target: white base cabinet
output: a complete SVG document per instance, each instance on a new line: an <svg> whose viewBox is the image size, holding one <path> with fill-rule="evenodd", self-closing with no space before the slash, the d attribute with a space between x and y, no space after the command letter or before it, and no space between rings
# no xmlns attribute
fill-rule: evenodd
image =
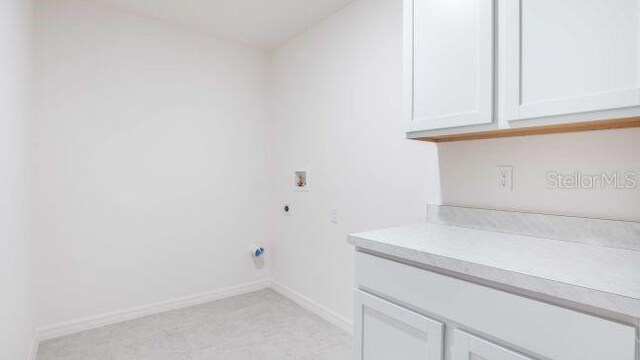
<svg viewBox="0 0 640 360"><path fill-rule="evenodd" d="M458 360L605 360L637 360L636 347L637 327L616 322L448 276L362 252L356 252L356 309L355 313L356 343L355 359L360 360L387 360L391 359L416 360L449 359Z"/></svg>

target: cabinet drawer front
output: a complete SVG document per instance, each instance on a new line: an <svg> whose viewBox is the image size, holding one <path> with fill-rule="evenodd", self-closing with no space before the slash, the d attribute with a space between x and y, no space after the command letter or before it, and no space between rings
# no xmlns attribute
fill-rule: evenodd
<svg viewBox="0 0 640 360"><path fill-rule="evenodd" d="M356 277L358 286L445 319L461 324L467 328L490 337L500 339L516 348L523 349L539 356L557 360L634 360L636 329L632 327L530 299L374 256L358 252L356 256Z"/></svg>
<svg viewBox="0 0 640 360"><path fill-rule="evenodd" d="M387 360L392 358L407 360L443 360L443 337L444 325L441 323L373 296L356 290L355 294L356 310L356 360Z"/></svg>

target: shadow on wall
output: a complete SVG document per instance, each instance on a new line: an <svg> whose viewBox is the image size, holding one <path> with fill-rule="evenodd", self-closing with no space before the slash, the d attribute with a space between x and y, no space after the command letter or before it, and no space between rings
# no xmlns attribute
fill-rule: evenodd
<svg viewBox="0 0 640 360"><path fill-rule="evenodd" d="M589 217L619 220L640 221L640 162L637 155L640 151L640 128L600 131L443 143L438 144L442 204ZM497 166L513 166L513 190L508 192L498 186Z"/></svg>

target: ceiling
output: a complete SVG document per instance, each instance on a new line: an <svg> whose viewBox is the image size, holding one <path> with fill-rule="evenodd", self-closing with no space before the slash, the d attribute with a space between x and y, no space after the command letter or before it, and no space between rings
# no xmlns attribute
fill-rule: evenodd
<svg viewBox="0 0 640 360"><path fill-rule="evenodd" d="M223 38L266 49L274 48L299 34L308 28L328 17L355 0L85 0L138 15L154 18L199 30Z"/></svg>

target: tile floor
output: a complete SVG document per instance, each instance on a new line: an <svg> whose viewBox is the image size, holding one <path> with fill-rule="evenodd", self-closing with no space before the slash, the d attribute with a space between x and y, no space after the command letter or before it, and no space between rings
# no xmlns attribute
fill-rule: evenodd
<svg viewBox="0 0 640 360"><path fill-rule="evenodd" d="M346 360L351 359L352 336L304 309L270 289L256 292L192 307L137 319L47 341L40 344L37 360L203 360L207 359L242 360L282 360L289 359Z"/></svg>

